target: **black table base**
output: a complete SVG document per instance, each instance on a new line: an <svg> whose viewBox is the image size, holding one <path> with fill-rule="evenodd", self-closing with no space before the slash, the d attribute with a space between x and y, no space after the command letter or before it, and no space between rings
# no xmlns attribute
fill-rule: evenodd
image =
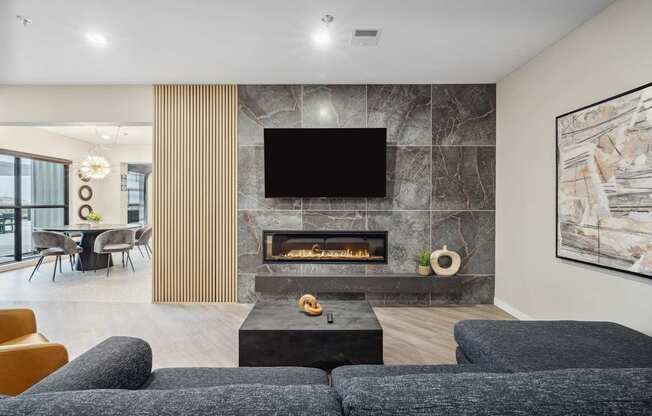
<svg viewBox="0 0 652 416"><path fill-rule="evenodd" d="M104 269L113 265L112 257L108 254L98 254L93 251L95 240L100 233L84 232L81 241L81 246L83 250L78 257L75 264L75 270L82 270L80 262L80 257L83 264L83 269L87 271L92 270Z"/></svg>

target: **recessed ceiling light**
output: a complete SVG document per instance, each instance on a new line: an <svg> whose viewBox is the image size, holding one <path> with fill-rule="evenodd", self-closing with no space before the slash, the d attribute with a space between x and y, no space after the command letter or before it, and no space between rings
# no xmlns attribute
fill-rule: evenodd
<svg viewBox="0 0 652 416"><path fill-rule="evenodd" d="M332 40L330 34L327 30L322 28L313 34L313 42L318 46L326 46L330 44Z"/></svg>
<svg viewBox="0 0 652 416"><path fill-rule="evenodd" d="M105 36L102 35L98 33L86 33L85 37L88 42L94 46L99 47L103 47L107 45L108 41Z"/></svg>
<svg viewBox="0 0 652 416"><path fill-rule="evenodd" d="M319 47L323 47L327 46L332 42L332 38L331 34L329 30L329 25L335 18L331 15L327 15L322 16L321 20L324 26L320 28L313 34L312 39L314 44Z"/></svg>
<svg viewBox="0 0 652 416"><path fill-rule="evenodd" d="M110 140L111 138L111 136L107 134L104 134L100 136L102 139L106 140Z"/></svg>

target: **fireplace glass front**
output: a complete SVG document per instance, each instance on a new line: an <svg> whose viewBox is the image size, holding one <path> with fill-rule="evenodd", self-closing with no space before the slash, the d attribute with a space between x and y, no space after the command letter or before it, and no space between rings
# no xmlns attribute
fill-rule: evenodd
<svg viewBox="0 0 652 416"><path fill-rule="evenodd" d="M384 231L263 231L263 262L268 263L280 262L327 263L387 263L387 241L388 233Z"/></svg>

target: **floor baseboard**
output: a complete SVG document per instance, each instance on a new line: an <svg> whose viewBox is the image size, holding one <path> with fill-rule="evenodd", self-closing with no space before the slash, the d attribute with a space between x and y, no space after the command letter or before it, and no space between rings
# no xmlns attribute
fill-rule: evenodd
<svg viewBox="0 0 652 416"><path fill-rule="evenodd" d="M0 266L0 273L6 272L19 269L31 267L35 266L39 258L35 256L35 258L25 260L18 262L13 262ZM45 258L43 263L49 263L54 261L54 256L50 256Z"/></svg>
<svg viewBox="0 0 652 416"><path fill-rule="evenodd" d="M536 320L529 315L524 313L518 309L507 303L497 298L494 298L494 305L509 314L520 320Z"/></svg>

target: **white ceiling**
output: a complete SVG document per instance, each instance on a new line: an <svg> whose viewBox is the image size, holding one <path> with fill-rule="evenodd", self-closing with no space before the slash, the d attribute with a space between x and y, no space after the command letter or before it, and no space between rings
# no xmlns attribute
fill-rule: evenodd
<svg viewBox="0 0 652 416"><path fill-rule="evenodd" d="M345 83L464 83L497 81L606 7L611 0L254 0L0 0L0 83L72 83L76 84L99 83L299 83L322 82ZM350 40L353 28L383 28L379 47L352 47ZM328 49L314 48L311 36L322 25L320 19L326 12L336 17L330 28L335 39ZM105 36L109 44L100 48L91 46L84 36L90 32ZM34 22L26 28L15 18L19 14L29 17Z"/></svg>
<svg viewBox="0 0 652 416"><path fill-rule="evenodd" d="M152 126L126 126L104 125L63 125L61 126L39 126L38 128L66 137L95 144L108 145L114 144L125 145L152 145Z"/></svg>

